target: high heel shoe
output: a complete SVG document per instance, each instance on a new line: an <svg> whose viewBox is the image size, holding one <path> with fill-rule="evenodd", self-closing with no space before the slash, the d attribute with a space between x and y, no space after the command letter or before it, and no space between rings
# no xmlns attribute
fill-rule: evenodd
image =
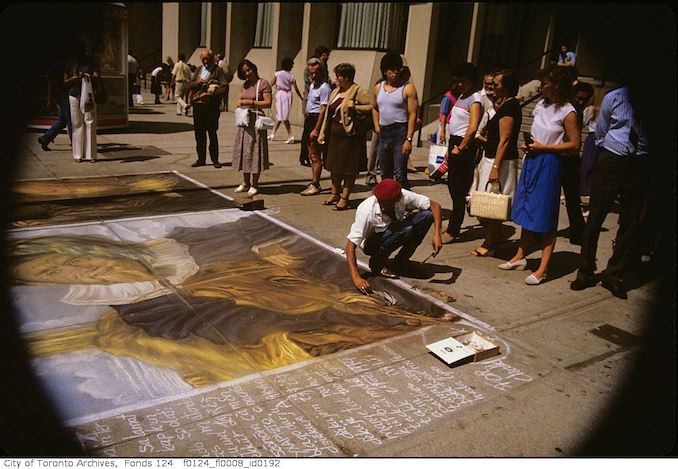
<svg viewBox="0 0 678 469"><path fill-rule="evenodd" d="M525 269L527 265L527 262L525 258L524 258L512 263L508 261L499 265L498 266L499 269L504 270L517 270L521 271Z"/></svg>
<svg viewBox="0 0 678 469"><path fill-rule="evenodd" d="M336 202L336 206L332 209L335 211L343 211L349 209L348 197L340 196L340 200ZM345 201L343 205L339 205L341 201Z"/></svg>
<svg viewBox="0 0 678 469"><path fill-rule="evenodd" d="M528 285L538 285L546 281L547 277L546 273L544 273L541 278L537 278L534 274L532 274L525 279L525 283Z"/></svg>

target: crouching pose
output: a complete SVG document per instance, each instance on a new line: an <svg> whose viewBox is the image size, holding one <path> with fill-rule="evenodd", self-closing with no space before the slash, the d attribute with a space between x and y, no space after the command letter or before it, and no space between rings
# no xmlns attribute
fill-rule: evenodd
<svg viewBox="0 0 678 469"><path fill-rule="evenodd" d="M406 273L410 266L409 260L423 240L432 225L434 225L433 248L433 255L437 255L442 246L441 233L441 208L439 204L425 196L403 189L399 183L392 179L384 179L374 188L374 195L363 201L357 208L355 219L348 236L346 251L349 270L353 281L357 289L366 294L370 293L370 283L360 276L356 259L356 247L362 248L364 253L370 256L369 266L373 273L389 278L398 278L398 273ZM390 255L399 248L401 249L394 259L394 272L385 266Z"/></svg>

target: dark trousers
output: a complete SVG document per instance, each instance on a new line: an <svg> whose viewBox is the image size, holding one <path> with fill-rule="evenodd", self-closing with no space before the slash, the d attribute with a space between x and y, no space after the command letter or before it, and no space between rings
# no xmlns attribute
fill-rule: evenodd
<svg viewBox="0 0 678 469"><path fill-rule="evenodd" d="M396 257L396 261L406 261L412 256L425 237L433 222L433 216L431 210L424 210L411 215L401 220L391 223L384 232L373 234L366 240L363 251L370 256L380 253L387 259L395 250L402 246L402 248Z"/></svg>
<svg viewBox="0 0 678 469"><path fill-rule="evenodd" d="M476 146L472 143L462 152L457 155L452 155L452 148L457 145L462 141L461 137L451 136L448 151L448 189L452 202L452 211L448 225L447 232L453 236L459 236L460 230L464 219L465 213L466 198L473 182L473 176L476 160Z"/></svg>
<svg viewBox="0 0 678 469"><path fill-rule="evenodd" d="M641 224L641 216L645 207L648 190L647 184L650 167L650 155L621 157L603 149L598 156L592 172L591 183L591 196L588 221L585 225L581 253L581 261L578 278L593 276L596 269L596 254L598 241L602 225L618 195L620 204L619 226L616 237L615 248L603 275L613 281L622 280L631 263L640 256Z"/></svg>
<svg viewBox="0 0 678 469"><path fill-rule="evenodd" d="M303 131L301 141L301 147L299 159L301 164L310 164L308 146L310 138L310 134L315 127L319 114L317 113L310 113L305 115ZM323 145L320 148L323 162L325 160L326 146Z"/></svg>
<svg viewBox="0 0 678 469"><path fill-rule="evenodd" d="M570 239L580 239L583 233L585 223L581 209L580 190L580 176L581 160L577 155L576 157L560 157L560 173L561 185L564 194L569 223L569 233Z"/></svg>
<svg viewBox="0 0 678 469"><path fill-rule="evenodd" d="M219 108L219 103L216 99L208 103L196 103L193 107L194 129L196 144L196 149L199 162L205 163L206 157L207 136L209 135L209 152L212 163L217 163L219 155L217 131L218 130Z"/></svg>
<svg viewBox="0 0 678 469"><path fill-rule="evenodd" d="M64 94L64 95L56 97L56 102L58 106L59 114L58 118L46 132L42 135L42 139L47 143L52 142L59 133L66 127L68 131L69 140L71 139L72 129L70 111L70 106L68 96Z"/></svg>
<svg viewBox="0 0 678 469"><path fill-rule="evenodd" d="M128 106L131 107L134 105L133 98L135 87L136 82L137 74L130 74L132 73L128 74Z"/></svg>

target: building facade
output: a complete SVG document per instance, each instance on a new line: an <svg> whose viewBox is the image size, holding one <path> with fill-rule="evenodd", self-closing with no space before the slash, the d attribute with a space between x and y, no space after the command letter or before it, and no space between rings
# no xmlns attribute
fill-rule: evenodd
<svg viewBox="0 0 678 469"><path fill-rule="evenodd" d="M176 59L178 53L185 53L191 63L198 64L197 48L205 46L223 55L233 69L243 57L257 64L261 78L271 79L284 57L292 57L295 63L293 74L302 83L305 63L319 44L333 49L328 63L330 72L337 63L350 62L356 66L356 83L368 88L380 78L379 62L386 50L399 50L410 69L421 103L437 96L448 87L452 66L468 60L483 69L515 68L519 70L524 82L534 78L538 70L554 60L561 43L577 53L577 68L580 76L592 81L604 81L609 74L605 58L615 36L620 34L616 27L618 22L638 14L653 18L661 7L636 4L571 4L413 2L408 3L202 3L128 4L130 45L147 67L167 56ZM242 82L235 76L229 95L229 108L233 109ZM292 123L302 124L301 103L295 100L291 115Z"/></svg>

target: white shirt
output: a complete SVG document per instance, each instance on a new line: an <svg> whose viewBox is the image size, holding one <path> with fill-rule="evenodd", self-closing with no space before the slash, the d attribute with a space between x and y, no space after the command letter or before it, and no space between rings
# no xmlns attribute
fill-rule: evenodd
<svg viewBox="0 0 678 469"><path fill-rule="evenodd" d="M534 139L546 145L554 145L563 143L565 134L564 120L569 113L576 113L575 108L569 103L559 107L555 103L547 104L542 99L536 106L533 112L534 120L531 129L531 133Z"/></svg>
<svg viewBox="0 0 678 469"><path fill-rule="evenodd" d="M157 67L151 72L151 76L157 77L156 76L162 71L162 67Z"/></svg>
<svg viewBox="0 0 678 469"><path fill-rule="evenodd" d="M480 103L482 109L482 98L479 92L476 92L466 97L457 99L452 109L449 127L450 127L449 134L455 136L464 137L469 126L470 116L470 109L472 104L477 102Z"/></svg>
<svg viewBox="0 0 678 469"><path fill-rule="evenodd" d="M421 210L428 210L430 207L430 199L424 195L418 194L408 190L401 189L402 196L396 204L394 209L396 220L393 220L381 211L381 207L375 195L369 197L360 204L356 211L355 220L347 237L354 245L364 248L365 240L375 233L384 232L393 221L401 220L406 217L408 213L416 209Z"/></svg>

